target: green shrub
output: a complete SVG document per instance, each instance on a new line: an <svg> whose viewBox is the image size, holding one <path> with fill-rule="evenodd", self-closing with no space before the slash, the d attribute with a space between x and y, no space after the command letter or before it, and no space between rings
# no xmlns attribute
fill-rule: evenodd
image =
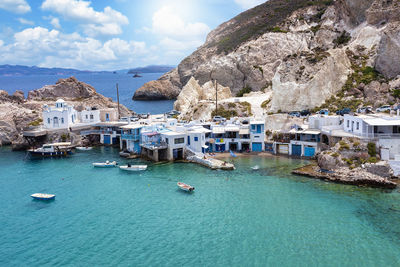
<svg viewBox="0 0 400 267"><path fill-rule="evenodd" d="M36 120L29 123L28 125L31 126L38 126L44 121L40 118Z"/></svg>
<svg viewBox="0 0 400 267"><path fill-rule="evenodd" d="M376 157L371 157L369 158L368 158L367 162L370 163L377 163L378 161Z"/></svg>
<svg viewBox="0 0 400 267"><path fill-rule="evenodd" d="M236 106L236 104L234 103L230 103L232 102L228 103L228 107L231 108L235 108Z"/></svg>
<svg viewBox="0 0 400 267"><path fill-rule="evenodd" d="M335 152L331 154L331 156L336 158L340 155L336 152Z"/></svg>
<svg viewBox="0 0 400 267"><path fill-rule="evenodd" d="M353 143L354 148L355 147L356 147L360 146L360 142L356 141Z"/></svg>
<svg viewBox="0 0 400 267"><path fill-rule="evenodd" d="M353 164L353 160L351 159L346 158L342 158L343 161L349 165L352 165Z"/></svg>
<svg viewBox="0 0 400 267"><path fill-rule="evenodd" d="M265 135L269 137L270 136L272 135L272 131L270 130L266 130L265 133Z"/></svg>
<svg viewBox="0 0 400 267"><path fill-rule="evenodd" d="M269 99L265 100L264 102L262 102L261 106L264 110L271 101L271 99Z"/></svg>
<svg viewBox="0 0 400 267"><path fill-rule="evenodd" d="M350 34L345 31L343 31L340 36L337 37L333 42L334 42L336 46L342 45L346 45L351 39L351 38Z"/></svg>
<svg viewBox="0 0 400 267"><path fill-rule="evenodd" d="M367 146L368 150L368 155L369 153L370 157L375 157L376 155L376 144L372 142L369 142Z"/></svg>
<svg viewBox="0 0 400 267"><path fill-rule="evenodd" d="M340 146L339 149L339 150L343 151L341 150L349 150L350 148L349 144L345 143L345 144Z"/></svg>
<svg viewBox="0 0 400 267"><path fill-rule="evenodd" d="M246 86L240 90L236 95L236 97L243 97L243 95L251 92L252 90L252 88L248 86Z"/></svg>

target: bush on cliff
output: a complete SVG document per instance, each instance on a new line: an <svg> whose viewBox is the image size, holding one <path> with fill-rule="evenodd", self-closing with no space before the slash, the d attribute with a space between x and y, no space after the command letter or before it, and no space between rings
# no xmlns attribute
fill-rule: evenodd
<svg viewBox="0 0 400 267"><path fill-rule="evenodd" d="M367 146L368 150L368 154L372 157L375 157L376 155L376 147L375 143L371 142L369 142Z"/></svg>

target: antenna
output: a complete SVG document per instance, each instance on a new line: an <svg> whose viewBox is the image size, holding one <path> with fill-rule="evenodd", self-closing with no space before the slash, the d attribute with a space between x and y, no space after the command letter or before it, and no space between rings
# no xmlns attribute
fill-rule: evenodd
<svg viewBox="0 0 400 267"><path fill-rule="evenodd" d="M118 119L120 119L120 107L119 98L119 94L118 83L116 83L117 96L118 110Z"/></svg>

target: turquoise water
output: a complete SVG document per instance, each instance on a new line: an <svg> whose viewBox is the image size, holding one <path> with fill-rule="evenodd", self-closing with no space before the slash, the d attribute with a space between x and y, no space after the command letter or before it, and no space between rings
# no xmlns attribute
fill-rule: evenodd
<svg viewBox="0 0 400 267"><path fill-rule="evenodd" d="M111 265L130 266L268 266L391 266L400 265L400 194L396 191L386 191L333 184L307 178L292 176L289 170L306 162L298 160L283 158L235 158L236 171L213 171L194 164L149 164L148 171L140 173L126 173L117 169L95 169L91 167L91 162L115 159L124 162L112 148L100 148L87 152L80 152L67 159L25 160L25 153L10 152L8 148L0 148L0 185L1 191L0 266L52 266L56 265L89 266ZM32 200L29 195L36 192L56 193L56 201L46 203ZM197 187L192 195L177 190L176 181L182 181ZM250 167L258 164L262 168L258 171L251 171Z"/></svg>

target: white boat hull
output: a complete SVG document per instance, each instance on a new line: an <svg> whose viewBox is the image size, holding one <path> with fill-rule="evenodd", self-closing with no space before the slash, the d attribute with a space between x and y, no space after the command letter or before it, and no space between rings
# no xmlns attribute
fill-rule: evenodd
<svg viewBox="0 0 400 267"><path fill-rule="evenodd" d="M122 166L118 167L122 170L129 171L143 171L147 169L147 165L133 165L129 167L127 166Z"/></svg>
<svg viewBox="0 0 400 267"><path fill-rule="evenodd" d="M194 191L195 188L192 186L179 182L178 181L177 185L180 189L187 192L190 192Z"/></svg>
<svg viewBox="0 0 400 267"><path fill-rule="evenodd" d="M84 151L88 151L94 149L91 147L76 147L77 150Z"/></svg>
<svg viewBox="0 0 400 267"><path fill-rule="evenodd" d="M32 193L31 197L38 200L51 200L55 198L55 195L53 194L37 193L33 194Z"/></svg>
<svg viewBox="0 0 400 267"><path fill-rule="evenodd" d="M92 163L93 167L102 168L111 168L116 167L117 164L115 163Z"/></svg>

